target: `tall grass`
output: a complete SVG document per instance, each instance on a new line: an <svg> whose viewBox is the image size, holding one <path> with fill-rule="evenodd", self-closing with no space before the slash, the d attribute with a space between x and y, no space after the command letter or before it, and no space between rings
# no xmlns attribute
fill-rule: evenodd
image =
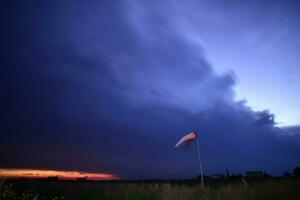
<svg viewBox="0 0 300 200"><path fill-rule="evenodd" d="M202 187L197 184L192 185L160 183L145 184L143 183L76 183L69 182L65 183L51 183L43 182L43 189L32 186L35 192L18 192L13 185L1 183L0 186L0 200L19 200L60 199L54 196L60 196L64 195L66 199L81 199L94 200L98 199L117 200L255 200L266 200L270 199L275 200L300 200L300 179L287 179L285 180L271 180L260 182L255 182L246 184L240 183L222 185L217 187L210 186ZM53 193L51 197L43 196L46 189L48 193ZM68 196L68 192L73 194ZM38 193L40 189L40 195Z"/></svg>
<svg viewBox="0 0 300 200"><path fill-rule="evenodd" d="M16 190L14 189L12 184L7 184L3 179L1 180L0 181L0 200L40 200L45 199L44 197L40 197L40 196L38 193L31 190L27 190L26 192L16 192ZM60 200L64 198L59 197L55 197L51 199L54 200Z"/></svg>
<svg viewBox="0 0 300 200"><path fill-rule="evenodd" d="M182 185L160 184L147 185L142 188L141 185L137 184L129 185L131 186L125 185L120 187L117 192L113 189L107 194L106 199L124 199L128 200L143 199L174 200L255 200L265 200L269 199L280 200L300 200L300 181L290 180L282 180L278 181L272 180L274 181L258 182L249 185L241 184L231 184L222 186L218 188L204 187L204 188L199 185L188 186Z"/></svg>
<svg viewBox="0 0 300 200"><path fill-rule="evenodd" d="M0 180L0 200L37 200L39 199L39 195L37 194L35 194L30 191L29 191L22 193L16 193L11 184L5 184L4 180Z"/></svg>

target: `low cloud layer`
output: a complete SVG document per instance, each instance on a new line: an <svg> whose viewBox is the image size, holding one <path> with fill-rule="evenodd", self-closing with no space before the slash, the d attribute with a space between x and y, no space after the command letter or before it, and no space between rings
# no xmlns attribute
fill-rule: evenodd
<svg viewBox="0 0 300 200"><path fill-rule="evenodd" d="M114 5L108 1L85 4L81 2L52 2L48 4L6 6L6 14L10 20L5 23L8 27L1 39L4 46L1 71L1 118L0 167L61 169L67 170L101 171L113 173L125 178L169 178L194 177L198 173L197 156L194 144L184 150L174 149L174 145L181 136L191 131L198 131L201 146L205 173L224 172L226 168L234 172L259 169L278 174L291 169L299 163L299 131L284 130L275 126L273 115L267 111L255 112L242 101L238 102L234 100L234 87L237 79L232 71L222 75L216 74L205 55L201 40L193 26L189 12L191 8L177 2L159 3L150 4L133 1Z"/></svg>

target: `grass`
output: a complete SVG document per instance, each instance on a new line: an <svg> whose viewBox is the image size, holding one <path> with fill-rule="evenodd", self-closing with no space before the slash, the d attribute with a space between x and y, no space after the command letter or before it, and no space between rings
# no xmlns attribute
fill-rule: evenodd
<svg viewBox="0 0 300 200"><path fill-rule="evenodd" d="M270 199L279 200L300 200L300 179L293 178L277 180L275 179L264 181L249 182L248 184L238 183L234 183L219 185L213 185L202 188L199 184L193 184L189 185L183 184L157 183L116 183L68 182L30 181L0 182L0 200L32 200L49 199L54 200L65 199L108 200L197 200L266 200Z"/></svg>

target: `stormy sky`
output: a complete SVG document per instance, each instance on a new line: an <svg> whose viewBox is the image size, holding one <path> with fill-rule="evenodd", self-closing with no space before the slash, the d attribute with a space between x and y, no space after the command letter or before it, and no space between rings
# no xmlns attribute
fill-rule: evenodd
<svg viewBox="0 0 300 200"><path fill-rule="evenodd" d="M300 36L299 3L295 1L212 1L205 0L177 1L88 1L16 1L2 2L0 16L3 29L1 33L0 102L0 168L15 168L69 170L77 170L93 172L108 172L129 179L152 178L193 178L199 173L195 143L183 149L174 149L174 145L185 134L195 130L199 135L205 175L224 171L228 168L232 172L244 172L248 170L263 170L276 175L300 165L300 112L298 108L300 85Z"/></svg>

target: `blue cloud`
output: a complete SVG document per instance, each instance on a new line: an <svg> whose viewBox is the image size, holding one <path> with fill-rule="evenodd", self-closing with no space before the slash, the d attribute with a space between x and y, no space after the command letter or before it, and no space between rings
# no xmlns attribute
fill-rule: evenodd
<svg viewBox="0 0 300 200"><path fill-rule="evenodd" d="M299 139L298 135L286 135L285 131L275 126L273 115L267 111L255 112L241 102L234 100L234 89L236 78L233 72L221 75L216 74L205 56L201 40L195 36L192 28L187 24L186 13L176 3L169 5L145 5L134 2L115 6L108 2L96 2L86 5L79 2L65 3L53 1L46 5L33 5L29 8L30 12L17 7L18 13L10 19L11 28L7 30L9 41L2 37L3 43L8 51L6 57L2 59L1 76L1 115L3 139L0 143L0 159L1 167L25 167L107 171L129 178L167 178L194 177L198 172L197 157L194 145L183 151L174 149L174 145L182 135L193 130L199 133L205 173L221 172L228 168L234 171L244 171L254 169L266 170L277 174L298 164L297 160ZM21 32L22 38L10 33ZM166 12L170 6L170 12Z"/></svg>

